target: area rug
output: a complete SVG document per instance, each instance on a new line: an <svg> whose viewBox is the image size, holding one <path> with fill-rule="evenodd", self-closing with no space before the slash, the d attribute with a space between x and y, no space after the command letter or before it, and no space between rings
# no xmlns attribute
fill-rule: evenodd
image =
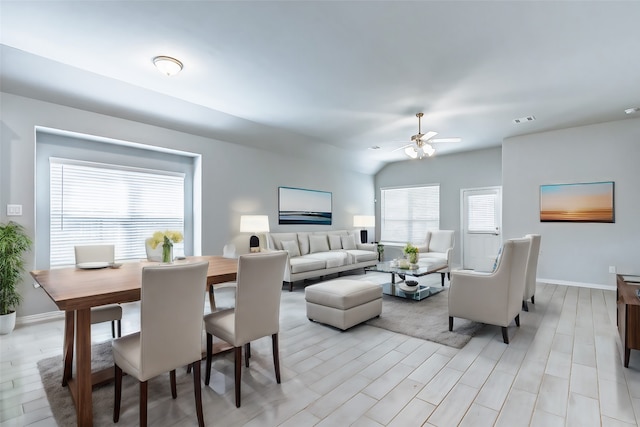
<svg viewBox="0 0 640 427"><path fill-rule="evenodd" d="M55 356L36 362L50 407L58 426L73 426L77 425L74 405L69 390L61 385L63 366L62 356ZM94 426L113 426L114 385L111 383L94 389L92 394L93 404ZM121 417L118 425L129 425L138 423L139 386L137 381L132 377L124 375L122 387L122 398ZM174 405L170 391L169 374L156 376L148 382L148 396L154 396L153 405ZM97 370L113 366L111 342L107 342L92 345L92 370ZM178 394L185 393L193 394L193 383L192 376L187 374L185 369L179 369L176 373L176 381ZM149 409L153 406L150 400ZM158 401L157 396L162 396Z"/></svg>
<svg viewBox="0 0 640 427"><path fill-rule="evenodd" d="M450 333L448 329L448 288L443 291L420 301L411 300L387 295L383 295L383 305L381 317L369 320L365 323L376 327L442 344L456 348L464 347L483 324L474 322L464 319L456 318L454 322L454 329Z"/></svg>

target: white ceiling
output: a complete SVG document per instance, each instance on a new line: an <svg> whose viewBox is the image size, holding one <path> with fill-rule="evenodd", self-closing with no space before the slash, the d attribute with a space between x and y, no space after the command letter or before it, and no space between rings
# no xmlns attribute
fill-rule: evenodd
<svg viewBox="0 0 640 427"><path fill-rule="evenodd" d="M283 2L259 1L0 1L1 82L3 91L275 151L339 161L365 173L375 173L384 163L407 159L401 151L391 152L417 132L416 112L424 111L423 130L436 130L440 137L462 137L464 142L436 144L437 155L500 145L505 137L633 117L624 114L626 108L640 106L640 1L467 1L369 1ZM152 57L165 54L182 60L185 69L177 77L165 77L152 66ZM532 115L537 119L517 126L512 119ZM377 144L382 150L368 150Z"/></svg>

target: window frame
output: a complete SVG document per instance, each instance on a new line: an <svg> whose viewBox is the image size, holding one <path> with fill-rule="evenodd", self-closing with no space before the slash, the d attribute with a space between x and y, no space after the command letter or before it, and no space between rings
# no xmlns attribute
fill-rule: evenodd
<svg viewBox="0 0 640 427"><path fill-rule="evenodd" d="M381 229L381 240L386 243L393 244L419 243L425 240L427 230L438 230L440 226L440 183L436 184L424 184L405 186L384 187L380 189L380 195L381 203L380 207ZM396 190L409 192L417 189L427 189L430 191L437 190L437 201L427 200L427 204L437 205L432 208L430 218L420 219L406 217L398 220L390 219L394 221L407 221L406 234L400 237L392 237L387 234L392 232L385 230L388 212L386 206L388 197L386 192L392 192ZM407 201L406 211L416 208L416 204L409 205L410 201ZM424 226L416 228L416 222L425 222ZM437 215L433 215L434 211Z"/></svg>

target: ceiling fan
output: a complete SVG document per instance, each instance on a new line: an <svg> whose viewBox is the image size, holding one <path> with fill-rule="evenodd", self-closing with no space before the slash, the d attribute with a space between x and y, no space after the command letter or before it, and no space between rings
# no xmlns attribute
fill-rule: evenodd
<svg viewBox="0 0 640 427"><path fill-rule="evenodd" d="M403 150L406 155L413 159L422 159L425 155L431 157L435 152L435 148L430 144L434 143L447 142L460 142L461 138L434 138L438 133L434 131L429 131L425 133L421 133L421 119L424 115L424 113L420 112L415 115L418 119L418 133L411 136L411 143L398 148L392 151Z"/></svg>

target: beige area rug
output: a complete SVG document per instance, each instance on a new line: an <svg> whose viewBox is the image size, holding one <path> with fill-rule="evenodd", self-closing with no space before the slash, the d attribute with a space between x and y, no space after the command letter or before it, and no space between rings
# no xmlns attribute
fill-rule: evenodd
<svg viewBox="0 0 640 427"><path fill-rule="evenodd" d="M455 318L453 332L448 331L448 288L443 291L420 301L411 300L387 295L383 295L383 307L381 316L370 320L365 323L373 326L399 333L435 342L456 348L464 347L483 324L470 321L465 319Z"/></svg>
<svg viewBox="0 0 640 427"><path fill-rule="evenodd" d="M139 389L138 382L130 376L123 376L121 416L118 424L113 424L114 385L111 383L94 389L92 394L94 422L94 426L137 425L139 420ZM61 356L56 356L38 361L37 365L50 407L58 426L73 426L77 425L74 405L69 390L61 385L63 365ZM148 396L155 396L149 403L149 425L154 422L152 407L159 405L172 405L171 411L175 411L175 401L171 398L171 394L168 373L149 380ZM113 367L111 341L92 345L92 370ZM186 369L177 369L176 374L177 394L189 393L193 397L193 377L186 374ZM154 411L163 413L167 411ZM157 400L158 395L162 397Z"/></svg>

